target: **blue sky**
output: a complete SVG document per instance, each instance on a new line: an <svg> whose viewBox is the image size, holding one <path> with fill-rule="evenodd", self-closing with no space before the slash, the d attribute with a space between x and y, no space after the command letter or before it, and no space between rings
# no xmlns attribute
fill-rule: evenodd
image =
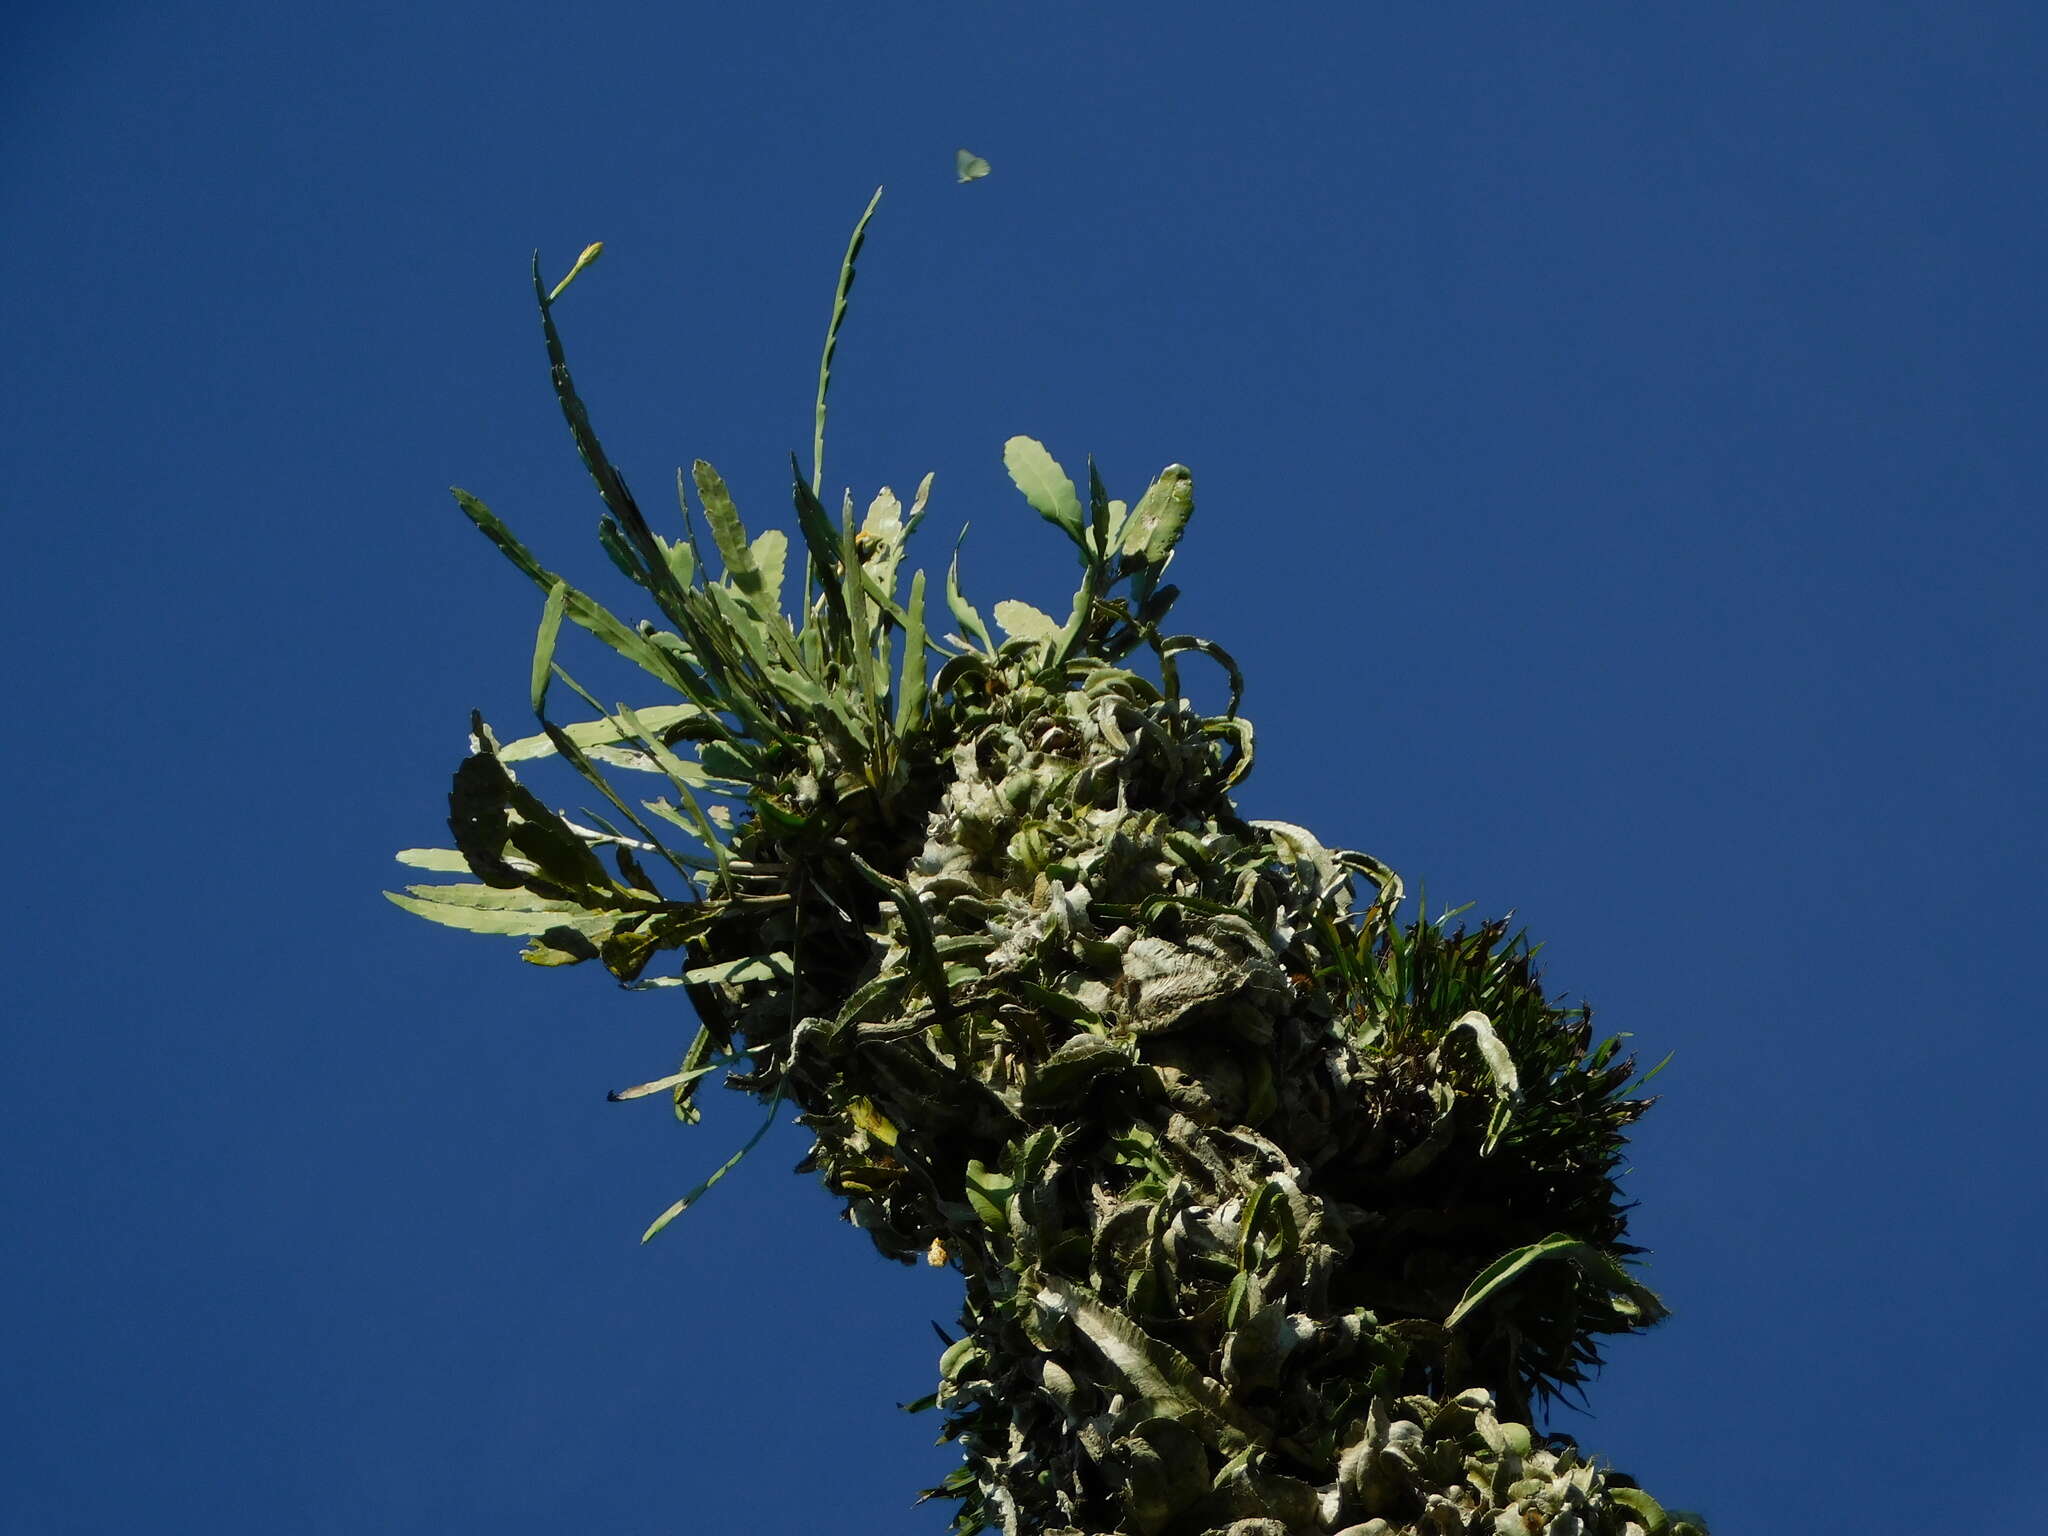
<svg viewBox="0 0 2048 1536"><path fill-rule="evenodd" d="M929 1389L950 1280L884 1264L801 1177L791 1129L646 1250L641 1226L750 1132L752 1107L721 1095L697 1130L603 1092L665 1071L692 1028L672 1004L404 918L380 898L395 847L434 842L470 707L519 730L537 596L462 522L445 487L480 493L553 562L605 588L592 496L550 400L525 267L607 245L561 311L580 385L645 502L691 457L712 459L756 518L782 512L839 250L871 188L887 183L841 353L827 481L868 491L938 472L928 565L966 519L969 594L1060 601L1066 557L1005 483L999 444L1027 432L1128 495L1171 459L1197 474L1179 617L1244 662L1261 755L1245 804L1388 859L1437 904L1515 911L1546 944L1547 977L1668 1068L1627 1182L1672 1323L1618 1347L1573 1434L1725 1532L1843 1530L2019 1518L2030 1393L2048 1354L2038 1307L2039 866L2044 824L2042 450L2047 26L2031 5L657 6L173 4L28 6L0 63L0 325L12 360L5 448L15 816L0 1173L8 1214L0 1523L24 1536L109 1532L931 1531L944 1515L905 1504L949 1462L894 1405ZM986 181L953 183L959 145L993 162Z"/></svg>

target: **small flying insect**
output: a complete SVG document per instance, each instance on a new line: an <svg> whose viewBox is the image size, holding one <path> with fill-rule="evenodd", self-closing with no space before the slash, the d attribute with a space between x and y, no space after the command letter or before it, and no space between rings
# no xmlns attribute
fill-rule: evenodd
<svg viewBox="0 0 2048 1536"><path fill-rule="evenodd" d="M962 147L956 151L956 178L959 184L964 184L988 176L991 169L989 161Z"/></svg>

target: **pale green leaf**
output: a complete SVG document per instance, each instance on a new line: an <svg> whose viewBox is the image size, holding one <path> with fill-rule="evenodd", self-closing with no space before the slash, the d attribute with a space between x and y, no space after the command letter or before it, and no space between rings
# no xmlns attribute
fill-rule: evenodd
<svg viewBox="0 0 2048 1536"><path fill-rule="evenodd" d="M754 561L750 544L738 512L723 480L709 463L700 459L693 463L692 475L705 511L706 520L725 565L726 573L735 588L747 598L761 599L765 591L762 576Z"/></svg>
<svg viewBox="0 0 2048 1536"><path fill-rule="evenodd" d="M659 1079L607 1093L610 1102L623 1102L645 1097L692 1082L717 1070L724 1063L720 1061L708 1065L682 1070Z"/></svg>
<svg viewBox="0 0 2048 1536"><path fill-rule="evenodd" d="M633 727L623 719L607 717L599 720L574 724L561 728L572 741L585 749L613 745L630 739L636 734ZM695 704L654 705L637 711L638 720L651 733L660 733L684 721L703 718L705 712ZM513 741L500 748L497 754L500 761L509 763L542 758L555 754L556 748L552 739L544 733Z"/></svg>
<svg viewBox="0 0 2048 1536"><path fill-rule="evenodd" d="M602 242L593 242L585 247L569 270L547 295L546 302L549 306L555 303L580 274L600 257L604 248Z"/></svg>
<svg viewBox="0 0 2048 1536"><path fill-rule="evenodd" d="M997 624L1011 640L1036 640L1056 637L1060 632L1060 626L1053 618L1027 603L1015 600L1005 600L995 604L993 612Z"/></svg>
<svg viewBox="0 0 2048 1536"><path fill-rule="evenodd" d="M568 589L566 582L557 579L550 588L536 636L530 678L530 701L532 710L537 716L543 714L548 687L552 677L553 659L566 606Z"/></svg>
<svg viewBox="0 0 2048 1536"><path fill-rule="evenodd" d="M769 611L762 616L772 622L774 614L782 610L788 547L788 535L779 529L769 529L757 536L751 544L751 558L761 577L764 599Z"/></svg>
<svg viewBox="0 0 2048 1536"><path fill-rule="evenodd" d="M1033 508L1064 531L1085 550L1084 513L1072 480L1041 444L1029 437L1015 436L1004 444L1004 462L1013 481Z"/></svg>
<svg viewBox="0 0 2048 1536"><path fill-rule="evenodd" d="M1518 1074L1510 1052L1493 1028L1491 1022L1485 1013L1473 1009L1456 1020L1450 1027L1453 1032L1462 1029L1470 1032L1499 1096L1508 1097L1519 1092Z"/></svg>
<svg viewBox="0 0 2048 1536"><path fill-rule="evenodd" d="M935 472L927 472L922 478L914 494L911 506L904 522L904 530L906 538L914 531L923 519L935 476Z"/></svg>
<svg viewBox="0 0 2048 1536"><path fill-rule="evenodd" d="M1640 1489L1623 1486L1610 1482L1605 1491L1609 1500L1630 1510L1640 1517L1647 1536L1664 1536L1671 1524L1671 1517L1653 1497Z"/></svg>
<svg viewBox="0 0 2048 1536"><path fill-rule="evenodd" d="M907 631L894 720L895 732L899 738L923 722L927 689L924 651L925 639L924 609L926 576L921 568L913 574L908 608L909 626Z"/></svg>
<svg viewBox="0 0 2048 1536"><path fill-rule="evenodd" d="M693 984L723 983L728 984L787 978L792 975L790 956L784 951L767 955L751 957L690 969L684 972L684 981Z"/></svg>
<svg viewBox="0 0 2048 1536"><path fill-rule="evenodd" d="M891 489L885 487L873 498L860 526L860 537L880 548L899 542L903 532L903 515L901 503Z"/></svg>
<svg viewBox="0 0 2048 1536"><path fill-rule="evenodd" d="M436 872L468 874L472 873L467 860L459 850L414 848L401 851L395 855L397 861L409 866Z"/></svg>
<svg viewBox="0 0 2048 1536"><path fill-rule="evenodd" d="M387 898L402 909L442 925L483 934L507 936L535 936L563 927L586 933L602 932L613 920L566 902L550 902L527 896L531 905L501 910L467 902L385 892ZM466 887L415 887L411 890L455 891L473 889ZM495 894L526 895L521 891Z"/></svg>
<svg viewBox="0 0 2048 1536"><path fill-rule="evenodd" d="M996 647L982 618L961 592L958 579L959 565L959 552L957 547L947 575L946 596L949 609L960 627L962 637L969 645L976 645L987 654L993 655Z"/></svg>

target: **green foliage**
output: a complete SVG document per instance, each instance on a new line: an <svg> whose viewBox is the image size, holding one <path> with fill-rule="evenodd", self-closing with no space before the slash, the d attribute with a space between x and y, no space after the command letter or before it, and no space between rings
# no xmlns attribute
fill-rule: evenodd
<svg viewBox="0 0 2048 1536"><path fill-rule="evenodd" d="M1023 498L1073 544L1081 572L1069 617L997 602L998 641L948 569L949 635L927 630L925 575L901 567L931 487L827 515L818 482L830 364L870 203L843 263L820 379L812 478L791 467L803 595L786 607L788 537L749 529L718 473L700 460L685 479L681 537L655 533L600 445L567 370L548 292L534 273L556 391L604 506L600 542L660 616L631 625L545 567L473 496L460 505L544 597L529 690L541 731L501 747L479 717L449 803L455 850L410 850L408 865L471 880L409 886L397 904L450 927L526 937L535 964L599 963L626 986L684 988L702 1024L679 1069L612 1097L668 1097L686 1121L697 1085L718 1071L776 1113L791 1102L815 1140L807 1161L883 1254L958 1268L966 1304L932 1399L964 1462L935 1494L959 1500L961 1532L1287 1533L1532 1532L1657 1536L1700 1528L1517 1420L1587 1380L1603 1338L1654 1324L1664 1308L1634 1276L1615 1177L1626 1127L1646 1108L1616 1039L1594 1042L1589 1012L1548 1001L1522 937L1403 913L1401 880L1370 856L1326 847L1301 826L1240 818L1231 796L1254 762L1237 665L1212 642L1166 630L1176 589L1161 584L1195 505L1189 471L1168 465L1131 505L1109 498L1091 462L1086 493L1039 442L1013 437L1003 458ZM566 621L663 683L664 702L604 707L563 669L556 651ZM544 806L511 767L560 756L605 805L572 816ZM1218 663L1231 685L1224 713L1204 715L1179 688L1187 655ZM654 1221L651 1238L732 1169L756 1138ZM587 702L593 718L560 724L547 711L557 683ZM715 574L688 529L690 490L709 530Z"/></svg>

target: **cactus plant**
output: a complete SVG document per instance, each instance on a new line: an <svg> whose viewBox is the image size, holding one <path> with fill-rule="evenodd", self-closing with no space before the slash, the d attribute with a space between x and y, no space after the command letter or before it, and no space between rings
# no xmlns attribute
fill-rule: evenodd
<svg viewBox="0 0 2048 1536"><path fill-rule="evenodd" d="M628 987L685 992L700 1026L676 1070L613 1097L666 1099L685 1122L712 1074L809 1128L811 1168L885 1256L958 1269L965 1305L930 1399L963 1460L933 1495L959 1501L955 1530L1160 1536L1469 1532L1676 1536L1702 1528L1528 1423L1598 1365L1602 1338L1649 1327L1664 1308L1634 1274L1615 1174L1626 1127L1646 1109L1632 1060L1544 993L1527 941L1503 925L1408 914L1395 872L1287 822L1243 819L1232 798L1255 759L1238 668L1217 644L1172 630L1168 570L1195 505L1190 471L1170 464L1128 505L1022 436L1003 449L1011 479L1076 554L1080 580L1067 617L997 602L992 629L947 572L940 630L905 553L932 486L830 513L821 501L825 390L866 214L843 262L820 379L812 472L791 461L796 534L748 530L716 470L695 463L674 539L656 532L598 441L570 376L554 314L566 286L534 282L558 399L604 504L599 541L659 617L632 625L544 566L480 500L457 491L462 510L546 596L530 681L539 733L502 742L478 716L449 801L454 848L406 851L407 864L464 879L413 885L393 901L448 926L527 938L525 958L543 966L594 962ZM604 706L556 658L563 622L585 629L654 680L659 701ZM597 810L552 810L516 771L557 756L588 781ZM1230 702L1207 715L1182 692L1183 668L1220 667ZM559 724L549 705L566 690L590 717ZM717 1180L716 1174L653 1222L651 1237Z"/></svg>

